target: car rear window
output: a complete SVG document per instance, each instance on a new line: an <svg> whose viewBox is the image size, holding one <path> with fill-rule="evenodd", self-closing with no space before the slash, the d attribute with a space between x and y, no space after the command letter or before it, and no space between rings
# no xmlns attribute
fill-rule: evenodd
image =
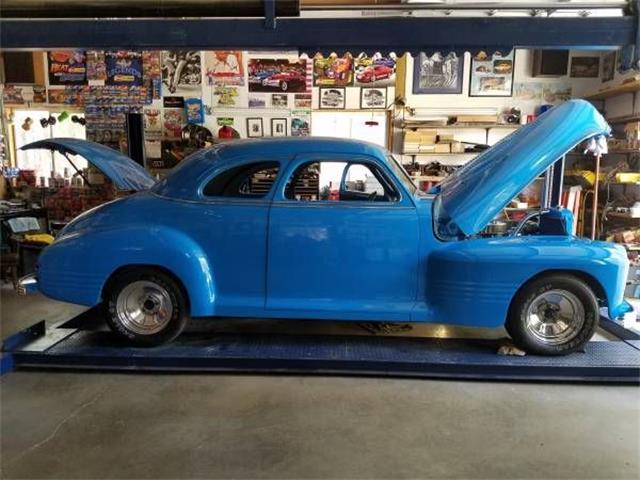
<svg viewBox="0 0 640 480"><path fill-rule="evenodd" d="M229 168L219 173L212 179L207 184L203 189L203 195L207 197L257 198L263 198L269 193L277 177L279 170L279 163L275 161L248 163Z"/></svg>

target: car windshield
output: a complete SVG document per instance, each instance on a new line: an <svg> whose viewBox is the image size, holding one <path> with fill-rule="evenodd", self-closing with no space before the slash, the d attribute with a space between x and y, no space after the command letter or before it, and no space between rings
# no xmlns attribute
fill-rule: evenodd
<svg viewBox="0 0 640 480"><path fill-rule="evenodd" d="M394 155L388 154L388 162L391 167L394 171L396 175L402 182L412 195L414 195L417 193L420 195L424 195L424 192L418 189L403 166L397 160Z"/></svg>

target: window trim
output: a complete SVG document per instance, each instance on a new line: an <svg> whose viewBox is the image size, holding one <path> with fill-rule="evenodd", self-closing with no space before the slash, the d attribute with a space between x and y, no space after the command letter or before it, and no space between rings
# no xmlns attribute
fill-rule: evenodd
<svg viewBox="0 0 640 480"><path fill-rule="evenodd" d="M199 185L196 195L199 201L210 202L242 202L253 203L258 202L262 203L271 201L278 185L283 172L283 163L282 159L266 158L259 159L253 158L247 158L240 161L236 161L232 160L224 165L214 166L212 171L209 172L204 180ZM229 170L237 167L259 163L270 163L268 162L278 163L278 173L268 192L264 196L258 197L245 197L213 196L205 195L204 191L207 185L215 178L219 175Z"/></svg>
<svg viewBox="0 0 640 480"><path fill-rule="evenodd" d="M375 207L404 206L405 200L404 190L398 186L398 184L394 177L388 170L388 166L382 165L373 157L360 155L333 153L331 157L309 154L301 154L291 161L286 171L286 175L282 176L276 193L277 197L274 197L273 202L282 204L306 206L322 206L327 205L334 206L362 206ZM373 175L372 167L376 169L385 179L397 194L397 200L393 201L375 202L355 200L345 201L331 201L327 200L305 201L287 198L286 193L286 187L289 181L299 168L305 165L324 162L354 164L358 164L367 166Z"/></svg>

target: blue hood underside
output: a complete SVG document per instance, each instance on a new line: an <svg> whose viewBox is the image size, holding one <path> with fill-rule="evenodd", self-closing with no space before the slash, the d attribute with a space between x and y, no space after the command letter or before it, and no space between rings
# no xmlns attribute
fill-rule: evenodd
<svg viewBox="0 0 640 480"><path fill-rule="evenodd" d="M479 232L521 191L555 162L581 142L590 138L610 135L610 127L602 116L589 102L582 100L571 100L553 108L543 114L535 121L522 127L507 137L444 180L439 186L434 212L438 234L444 238L452 238L472 235Z"/></svg>
<svg viewBox="0 0 640 480"><path fill-rule="evenodd" d="M63 154L80 155L97 168L112 181L119 190L138 191L148 189L155 184L154 178L141 166L128 157L106 146L90 141L72 138L56 138L37 141L21 147L22 150L39 149L48 149Z"/></svg>

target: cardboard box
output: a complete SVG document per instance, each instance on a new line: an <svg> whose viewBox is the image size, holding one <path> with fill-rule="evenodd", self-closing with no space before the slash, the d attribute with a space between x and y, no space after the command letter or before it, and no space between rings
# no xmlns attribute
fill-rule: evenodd
<svg viewBox="0 0 640 480"><path fill-rule="evenodd" d="M438 153L450 153L451 151L451 144L449 143L437 143L435 146L435 152Z"/></svg>
<svg viewBox="0 0 640 480"><path fill-rule="evenodd" d="M464 124L494 124L498 122L498 115L458 115L455 123Z"/></svg>
<svg viewBox="0 0 640 480"><path fill-rule="evenodd" d="M464 153L465 151L464 145L460 142L454 141L454 142L450 144L450 147L451 153Z"/></svg>

